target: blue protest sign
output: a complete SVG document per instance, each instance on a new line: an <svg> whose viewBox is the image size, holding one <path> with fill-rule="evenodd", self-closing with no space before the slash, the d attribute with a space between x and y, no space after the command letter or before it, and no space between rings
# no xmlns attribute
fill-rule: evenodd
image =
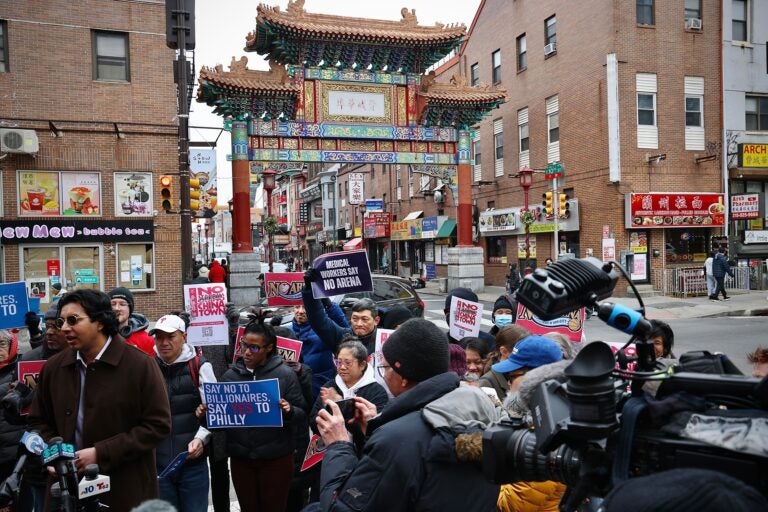
<svg viewBox="0 0 768 512"><path fill-rule="evenodd" d="M24 318L29 309L26 285L25 282L13 282L15 283L0 284L0 329L7 329L25 326Z"/></svg>
<svg viewBox="0 0 768 512"><path fill-rule="evenodd" d="M320 276L318 281L313 282L312 286L313 296L317 298L327 297L349 293L367 291L372 291L372 280L366 250L348 251L324 254L316 258L313 263L313 268L317 270Z"/></svg>
<svg viewBox="0 0 768 512"><path fill-rule="evenodd" d="M162 478L166 478L171 476L177 472L182 466L187 459L189 454L188 451L183 451L178 454L158 475L158 479Z"/></svg>
<svg viewBox="0 0 768 512"><path fill-rule="evenodd" d="M207 413L208 428L257 427L283 427L282 412L279 406L280 395L278 379L269 379L258 381L235 382L221 383L204 383L204 393L207 406Z"/></svg>

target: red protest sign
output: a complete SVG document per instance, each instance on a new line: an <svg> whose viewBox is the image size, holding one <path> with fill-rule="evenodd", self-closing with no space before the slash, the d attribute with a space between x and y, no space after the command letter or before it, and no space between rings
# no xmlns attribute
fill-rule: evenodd
<svg viewBox="0 0 768 512"><path fill-rule="evenodd" d="M533 334L542 335L552 332L556 332L564 335L572 342L581 342L584 328L585 316L585 308L581 308L570 313L551 320L543 320L535 315L521 304L518 304L516 324L528 330Z"/></svg>
<svg viewBox="0 0 768 512"><path fill-rule="evenodd" d="M326 448L322 439L319 435L315 434L311 437L304 460L300 469L302 472L321 462L324 456Z"/></svg>
<svg viewBox="0 0 768 512"><path fill-rule="evenodd" d="M40 372L46 361L44 360L36 360L32 361L18 361L18 378L19 382L24 383L32 389L36 388ZM29 413L29 406L21 411L22 416Z"/></svg>
<svg viewBox="0 0 768 512"><path fill-rule="evenodd" d="M303 343L301 341L283 337L277 335L277 346L278 354L282 356L285 361L294 362L298 362L299 360Z"/></svg>
<svg viewBox="0 0 768 512"><path fill-rule="evenodd" d="M304 285L303 278L304 274L300 272L268 272L264 274L265 288L268 306L283 306L298 305L302 304L301 290Z"/></svg>

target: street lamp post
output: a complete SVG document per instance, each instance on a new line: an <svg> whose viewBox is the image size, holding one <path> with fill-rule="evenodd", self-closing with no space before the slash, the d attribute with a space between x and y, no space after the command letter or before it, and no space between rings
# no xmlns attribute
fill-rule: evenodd
<svg viewBox="0 0 768 512"><path fill-rule="evenodd" d="M209 228L210 226L208 222L205 223L205 229L204 250L203 255L204 253L204 261L209 261L209 245L210 235Z"/></svg>
<svg viewBox="0 0 768 512"><path fill-rule="evenodd" d="M518 174L520 186L523 188L524 194L524 212L529 213L529 189L532 183L532 176L534 172L531 168L526 166L521 168ZM530 254L529 227L529 222L524 221L525 239L525 264L521 271L524 272L528 265Z"/></svg>
<svg viewBox="0 0 768 512"><path fill-rule="evenodd" d="M263 187L267 195L267 214L268 218L272 218L272 205L271 196L275 186L275 179L276 171L269 169L264 169L262 173ZM273 233L270 231L268 241L268 264L269 272L273 272Z"/></svg>

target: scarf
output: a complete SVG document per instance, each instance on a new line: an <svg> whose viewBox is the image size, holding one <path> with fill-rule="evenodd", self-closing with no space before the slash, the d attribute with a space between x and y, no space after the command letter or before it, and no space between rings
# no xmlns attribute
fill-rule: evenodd
<svg viewBox="0 0 768 512"><path fill-rule="evenodd" d="M368 364L363 375L356 383L349 387L345 384L340 375L337 374L335 378L335 383L341 392L343 399L346 399L355 397L358 390L370 384L375 382L373 366Z"/></svg>

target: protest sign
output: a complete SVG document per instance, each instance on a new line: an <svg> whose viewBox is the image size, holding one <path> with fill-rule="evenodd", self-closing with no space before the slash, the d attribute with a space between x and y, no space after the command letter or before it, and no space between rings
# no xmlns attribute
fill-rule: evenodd
<svg viewBox="0 0 768 512"><path fill-rule="evenodd" d="M317 434L313 434L310 440L300 470L302 472L312 467L322 461L325 453L326 447L321 437Z"/></svg>
<svg viewBox="0 0 768 512"><path fill-rule="evenodd" d="M27 361L19 361L17 372L19 382L26 384L29 387L34 390L36 388L39 378L40 371L46 362L45 360L31 360ZM31 406L28 406L21 411L22 415L27 415Z"/></svg>
<svg viewBox="0 0 768 512"><path fill-rule="evenodd" d="M382 375L377 371L377 367L383 364L382 348L387 339L395 331L387 329L379 328L376 331L375 350L373 355L368 357L368 363L373 366L375 380L383 387L391 399L393 397Z"/></svg>
<svg viewBox="0 0 768 512"><path fill-rule="evenodd" d="M188 451L181 451L158 475L158 479L163 478L167 478L171 476L177 472L183 465L186 461L189 455Z"/></svg>
<svg viewBox="0 0 768 512"><path fill-rule="evenodd" d="M209 428L256 427L283 427L282 412L279 406L280 395L278 379L267 379L258 381L215 383L204 383L204 392L207 409L206 413Z"/></svg>
<svg viewBox="0 0 768 512"><path fill-rule="evenodd" d="M303 304L301 293L304 283L302 272L268 272L264 274L265 287L267 302L269 306L282 306L299 305Z"/></svg>
<svg viewBox="0 0 768 512"><path fill-rule="evenodd" d="M292 362L298 362L300 357L301 351L303 344L301 341L283 337L277 335L277 348L278 354L282 356L285 361Z"/></svg>
<svg viewBox="0 0 768 512"><path fill-rule="evenodd" d="M367 254L365 250L348 251L324 254L316 258L313 263L313 268L319 272L320 279L312 284L313 297L318 298L329 297L348 293L368 291L373 291L371 274Z"/></svg>
<svg viewBox="0 0 768 512"><path fill-rule="evenodd" d="M192 345L202 346L215 345L228 345L229 339L228 322L226 316L226 304L227 298L225 286L221 283L204 283L206 284L184 285L184 292L185 307L191 317L187 332L187 342Z"/></svg>
<svg viewBox="0 0 768 512"><path fill-rule="evenodd" d="M533 334L543 335L552 332L557 332L564 335L572 342L581 342L584 338L584 326L586 315L585 308L581 308L570 313L556 318L552 320L544 320L535 315L521 304L518 304L516 324L528 330Z"/></svg>
<svg viewBox="0 0 768 512"><path fill-rule="evenodd" d="M449 314L450 324L449 335L456 340L460 340L465 337L478 337L482 321L483 304L453 296L451 302Z"/></svg>
<svg viewBox="0 0 768 512"><path fill-rule="evenodd" d="M14 283L0 284L0 329L7 329L25 326L24 318L29 309L27 294L27 290L25 282L12 282Z"/></svg>

